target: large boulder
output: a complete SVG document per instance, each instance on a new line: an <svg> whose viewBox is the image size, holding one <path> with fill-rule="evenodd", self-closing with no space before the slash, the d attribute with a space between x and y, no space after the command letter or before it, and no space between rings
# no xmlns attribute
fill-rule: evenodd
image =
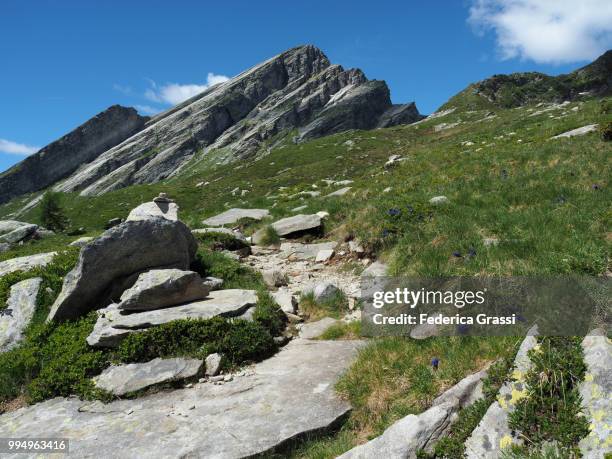
<svg viewBox="0 0 612 459"><path fill-rule="evenodd" d="M64 320L76 318L92 310L102 308L120 297L124 290L132 286L140 273L153 269L188 269L195 256L197 244L188 227L179 221L171 221L161 217L153 217L145 220L125 222L107 231L82 249L76 267L66 275L62 290L52 307L47 320Z"/></svg>
<svg viewBox="0 0 612 459"><path fill-rule="evenodd" d="M15 284L11 287L8 300L5 309L0 309L0 353L9 350L18 344L23 337L23 332L33 317L36 307L38 293L42 279L40 278L32 278L21 281Z"/></svg>
<svg viewBox="0 0 612 459"><path fill-rule="evenodd" d="M203 361L195 359L175 358L165 359L157 358L149 362L112 366L103 371L102 373L93 379L95 386L117 396L121 396L133 392L158 384L172 382L194 377L198 375L203 365Z"/></svg>
<svg viewBox="0 0 612 459"><path fill-rule="evenodd" d="M140 274L135 284L121 295L121 302L117 308L128 311L139 311L152 310L186 303L205 298L210 290L198 273L191 271L185 271L177 269L163 269L161 270L153 270Z"/></svg>
<svg viewBox="0 0 612 459"><path fill-rule="evenodd" d="M0 236L0 242L9 243L16 243L26 239L34 235L38 229L38 225L18 222L8 221L11 223L20 223L20 225L9 231L1 235Z"/></svg>

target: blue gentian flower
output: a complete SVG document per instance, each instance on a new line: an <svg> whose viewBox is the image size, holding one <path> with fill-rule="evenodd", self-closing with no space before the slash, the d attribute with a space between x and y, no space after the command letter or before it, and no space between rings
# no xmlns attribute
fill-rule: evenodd
<svg viewBox="0 0 612 459"><path fill-rule="evenodd" d="M392 216L396 216L400 215L401 211L399 209L395 208L392 208L388 210L388 215Z"/></svg>
<svg viewBox="0 0 612 459"><path fill-rule="evenodd" d="M439 365L439 359L434 357L434 358L431 359L431 364L433 369L436 370L438 369Z"/></svg>
<svg viewBox="0 0 612 459"><path fill-rule="evenodd" d="M454 251L452 255L457 258L461 258L462 256L461 252L457 251Z"/></svg>

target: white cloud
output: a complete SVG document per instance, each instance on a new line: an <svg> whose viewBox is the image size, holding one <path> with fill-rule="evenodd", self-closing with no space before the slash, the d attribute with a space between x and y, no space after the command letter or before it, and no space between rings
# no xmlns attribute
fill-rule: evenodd
<svg viewBox="0 0 612 459"><path fill-rule="evenodd" d="M543 63L565 63L589 60L593 60L612 46L612 0L473 0L468 21L480 31L492 30L496 33L497 43L502 59L521 58Z"/></svg>
<svg viewBox="0 0 612 459"><path fill-rule="evenodd" d="M148 115L154 115L159 113L164 110L163 109L155 107L148 105L135 105L135 107L141 114Z"/></svg>
<svg viewBox="0 0 612 459"><path fill-rule="evenodd" d="M207 89L213 85L227 81L229 78L225 76L208 73L206 83L202 84L187 84L183 85L175 83L169 83L159 87L154 81L150 80L151 87L145 93L145 97L154 102L175 105L196 95Z"/></svg>
<svg viewBox="0 0 612 459"><path fill-rule="evenodd" d="M14 142L0 138L0 152L9 154L22 155L30 155L37 152L40 149L37 147L31 146Z"/></svg>
<svg viewBox="0 0 612 459"><path fill-rule="evenodd" d="M131 87L119 84L113 84L113 89L125 95L131 95L132 93L133 92Z"/></svg>

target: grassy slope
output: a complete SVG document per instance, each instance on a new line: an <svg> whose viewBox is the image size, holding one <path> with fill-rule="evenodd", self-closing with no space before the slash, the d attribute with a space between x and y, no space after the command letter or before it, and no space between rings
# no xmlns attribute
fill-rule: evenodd
<svg viewBox="0 0 612 459"><path fill-rule="evenodd" d="M561 109L528 116L543 107L528 107L506 110L498 109L477 96L465 93L453 98L445 108L457 108L453 113L415 125L365 132L349 132L298 145L286 144L263 158L227 165L215 165L208 161L196 163L177 178L163 183L131 187L99 197L85 198L73 194L65 196L64 205L75 226L84 226L89 233L101 232L107 219L126 216L130 209L164 190L180 204L182 219L195 228L202 219L230 207L269 207L274 217L289 215L292 207L308 205L304 213L326 210L332 215L326 223L327 236L339 238L350 233L359 237L369 249L390 262L396 274L446 275L461 274L544 274L574 272L600 275L608 269L610 212L609 208L610 146L594 134L571 139L547 140L552 136L577 127L609 120L611 115L600 112L600 101L575 102ZM476 370L511 347L505 340L475 340L468 342L436 340L418 343L393 338L372 343L337 387L357 407L346 426L338 435L301 444L291 455L302 457L331 457L378 433L401 416L424 409L434 396L469 372ZM289 198L295 192L317 188L323 195L341 186L327 186L321 179L353 179L353 193L341 198ZM382 166L391 154L401 154L408 159L387 172ZM433 377L426 364L435 355L448 364ZM428 200L440 194L451 199L447 206L432 207ZM496 237L502 242L496 247L483 247L483 237ZM60 236L43 242L46 249L66 241ZM36 250L36 244L22 247L7 256ZM19 218L28 221L37 221L36 209ZM0 208L0 216L18 207L14 202ZM236 188L250 190L243 198L230 192ZM459 123L448 129L436 131L435 125ZM453 257L453 251L466 255L471 249L474 256ZM399 209L399 215L389 215L389 209ZM195 187L205 180L210 185Z"/></svg>
<svg viewBox="0 0 612 459"><path fill-rule="evenodd" d="M125 217L131 208L165 190L180 204L182 218L193 227L201 226L200 220L232 206L270 208L274 217L290 215L290 209L305 204L309 206L303 213L327 209L332 215L325 229L341 237L349 232L358 236L371 248L392 261L396 273L443 274L486 273L507 274L579 272L597 274L605 273L609 244L609 212L610 143L602 142L595 133L571 139L547 140L552 136L573 128L609 120L610 114L601 114L598 100L573 103L563 108L534 116L527 116L540 108L529 107L496 111L496 117L485 118L492 108L480 98L468 96L449 101L458 108L451 114L416 125L365 132L350 132L320 139L301 145L285 145L263 158L227 165L196 164L176 179L153 185L138 185L97 197L65 196L64 205L75 227L84 226L88 232L99 232L110 217ZM313 190L313 183L323 195L340 187L328 187L321 179L354 179L353 193L341 198L288 198L297 191ZM408 159L387 173L382 166L390 154L400 154ZM428 203L430 197L445 194L450 200L450 205L435 208ZM484 249L482 237L496 237L502 241L496 248ZM474 248L477 256L458 258L451 256L455 250L464 254ZM19 218L36 222L38 211L34 209ZM436 132L434 127L442 123L460 123L454 127ZM6 215L16 205L12 203L0 208L0 216ZM236 188L250 191L243 197L230 193ZM388 216L388 209L400 209L400 216ZM209 181L210 185L195 187L201 181ZM386 187L392 187L392 192L382 193ZM463 146L468 141L475 145Z"/></svg>

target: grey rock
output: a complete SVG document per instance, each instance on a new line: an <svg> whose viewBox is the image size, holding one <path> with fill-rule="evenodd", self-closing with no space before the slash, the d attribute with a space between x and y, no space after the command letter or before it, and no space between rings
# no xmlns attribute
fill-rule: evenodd
<svg viewBox="0 0 612 459"><path fill-rule="evenodd" d="M207 356L205 360L205 372L206 376L214 376L218 375L221 369L222 360L222 356L218 353L214 353Z"/></svg>
<svg viewBox="0 0 612 459"><path fill-rule="evenodd" d="M262 276L265 283L270 287L278 287L287 285L287 278L280 270L276 269L267 269L262 272Z"/></svg>
<svg viewBox="0 0 612 459"><path fill-rule="evenodd" d="M194 359L175 358L165 359L157 358L149 362L112 366L103 371L101 374L93 378L94 384L97 388L107 391L117 396L121 396L159 384L191 378L197 376L203 365L203 361Z"/></svg>
<svg viewBox="0 0 612 459"><path fill-rule="evenodd" d="M366 252L365 251L362 245L358 242L354 240L352 240L348 242L348 247L350 252L353 253L357 254L358 256L362 255Z"/></svg>
<svg viewBox="0 0 612 459"><path fill-rule="evenodd" d="M337 286L330 282L324 282L315 286L313 292L315 301L320 302L328 301L338 295L341 291Z"/></svg>
<svg viewBox="0 0 612 459"><path fill-rule="evenodd" d="M245 236L239 231L223 227L212 227L210 228L201 228L192 230L193 235L194 234L222 233L230 235L241 241L246 242Z"/></svg>
<svg viewBox="0 0 612 459"><path fill-rule="evenodd" d="M521 440L514 435L508 425L508 416L514 409L518 400L528 394L524 379L526 373L531 367L531 362L527 354L537 343L535 336L538 328L534 325L522 343L515 358L513 378L505 383L501 388L496 401L490 406L478 425L466 442L466 457L470 459L485 458L498 458L502 453L502 449L508 448L513 444L520 444Z"/></svg>
<svg viewBox="0 0 612 459"><path fill-rule="evenodd" d="M439 396L433 401L432 406L436 406L457 400L461 409L462 409L471 405L476 401L484 397L482 380L488 375L488 366L487 368L466 377Z"/></svg>
<svg viewBox="0 0 612 459"><path fill-rule="evenodd" d="M173 202L161 201L154 201L141 204L133 209L127 217L126 221L137 221L147 219L153 217L162 217L172 221L178 221L178 212L179 208L177 204Z"/></svg>
<svg viewBox="0 0 612 459"><path fill-rule="evenodd" d="M320 228L321 224L321 217L315 214L307 215L300 214L295 216L284 218L275 222L271 225L280 236L286 236L294 233L314 230Z"/></svg>
<svg viewBox="0 0 612 459"><path fill-rule="evenodd" d="M76 267L66 275L61 292L52 307L47 320L63 320L76 318L90 311L107 305L135 282L138 274L147 270L166 268L188 269L195 256L197 244L189 229L181 221L172 221L159 217L153 217L146 220L125 222L105 232L98 238L82 248Z"/></svg>
<svg viewBox="0 0 612 459"><path fill-rule="evenodd" d="M42 278L31 278L19 282L11 286L5 310L0 309L0 352L4 352L13 348L23 339L23 332L31 320L36 309L37 297Z"/></svg>
<svg viewBox="0 0 612 459"><path fill-rule="evenodd" d="M396 422L380 436L364 444L358 446L339 456L338 459L361 459L384 458L393 459L416 458L416 452L421 449L426 449L432 445L447 432L452 423L457 407L457 402L447 402L440 405L434 406L419 415L409 415Z"/></svg>
<svg viewBox="0 0 612 459"><path fill-rule="evenodd" d="M69 246L78 247L83 247L93 240L95 239L92 237L81 237L73 241L69 244Z"/></svg>
<svg viewBox="0 0 612 459"><path fill-rule="evenodd" d="M438 205L445 204L449 202L449 199L445 196L437 196L430 199L429 202L434 205Z"/></svg>
<svg viewBox="0 0 612 459"><path fill-rule="evenodd" d="M551 139L567 138L584 135L593 132L597 132L599 124L591 124L562 133L555 136L551 137Z"/></svg>
<svg viewBox="0 0 612 459"><path fill-rule="evenodd" d="M48 145L11 168L0 176L0 203L4 203L16 196L44 189L67 177L83 165L97 158L101 153L118 144L143 128L147 118L139 116L134 109L114 105L103 111L58 140ZM109 168L113 166L107 165L107 173Z"/></svg>
<svg viewBox="0 0 612 459"><path fill-rule="evenodd" d="M95 347L116 347L127 334L176 320L189 319L207 319L218 316L227 317L236 317L241 315L257 303L257 293L252 290L228 289L210 292L209 296L205 299L186 304L163 309L148 311L125 315L114 305L99 311L99 318L92 332L87 339L88 344Z"/></svg>
<svg viewBox="0 0 612 459"><path fill-rule="evenodd" d="M32 224L25 224L7 233L0 236L0 242L11 243L16 243L21 241L35 234L38 228L38 225Z"/></svg>
<svg viewBox="0 0 612 459"><path fill-rule="evenodd" d="M325 198L330 197L335 197L342 196L349 192L351 189L351 187L345 187L340 189L326 195Z"/></svg>
<svg viewBox="0 0 612 459"><path fill-rule="evenodd" d="M412 328L409 335L411 338L419 340L437 336L440 334L440 326L435 324L423 323L425 324L419 324ZM428 315L431 317L438 317L442 315L441 313L434 313Z"/></svg>
<svg viewBox="0 0 612 459"><path fill-rule="evenodd" d="M376 261L367 267L361 274L362 277L378 277L387 276L388 266L382 262Z"/></svg>
<svg viewBox="0 0 612 459"><path fill-rule="evenodd" d="M56 252L50 252L48 253L44 253L33 255L15 258L0 262L0 277L16 271L28 271L34 268L47 266L52 261L56 254Z"/></svg>
<svg viewBox="0 0 612 459"><path fill-rule="evenodd" d="M324 250L319 250L315 258L315 262L326 262L330 260L333 256L334 254L334 250L332 249L322 249Z"/></svg>
<svg viewBox="0 0 612 459"><path fill-rule="evenodd" d="M590 433L578 443L584 458L593 459L605 457L607 453L612 452L612 444L610 440L612 436L612 344L603 330L598 330L583 339L582 345L586 367L585 379L580 385L579 390L582 400L582 407L590 426Z"/></svg>
<svg viewBox="0 0 612 459"><path fill-rule="evenodd" d="M10 250L11 246L9 243L0 243L0 253L6 252L6 251Z"/></svg>
<svg viewBox="0 0 612 459"><path fill-rule="evenodd" d="M22 227L30 225L29 224L29 223L13 220L0 220L0 235L4 235Z"/></svg>
<svg viewBox="0 0 612 459"><path fill-rule="evenodd" d="M289 289L285 288L280 288L279 290L270 294L274 300L276 302L283 312L293 314L295 314L297 307L297 301L295 297Z"/></svg>
<svg viewBox="0 0 612 459"><path fill-rule="evenodd" d="M304 205L296 207L290 210L293 212L300 212L308 207L307 205Z"/></svg>
<svg viewBox="0 0 612 459"><path fill-rule="evenodd" d="M203 224L211 226L219 226L232 224L243 218L248 218L260 220L270 215L268 209L249 209L233 208L207 219L203 220Z"/></svg>
<svg viewBox="0 0 612 459"><path fill-rule="evenodd" d="M105 226L106 229L109 229L114 227L117 226L123 222L124 221L120 218L113 218L109 220L108 220Z"/></svg>
<svg viewBox="0 0 612 459"><path fill-rule="evenodd" d="M173 269L163 269L161 270L151 270L139 275L134 285L124 292L121 296L121 301L118 306L119 310L134 311L141 311L152 310L186 303L205 298L210 290L204 283L200 275L196 272Z"/></svg>
<svg viewBox="0 0 612 459"><path fill-rule="evenodd" d="M100 451L117 452L125 459L194 457L243 458L268 452L290 439L299 438L307 433L321 432L338 424L350 411L350 404L338 396L334 387L338 379L350 365L363 343L352 341L313 341L293 340L273 357L254 366L252 376L238 378L220 385L202 384L190 389L179 389L150 395L137 400L119 400L106 404L99 402L85 402L75 398L57 398L12 412L0 415L0 432L9 437L53 437L70 439L70 454L75 457L99 457Z"/></svg>
<svg viewBox="0 0 612 459"><path fill-rule="evenodd" d="M222 286L224 282L223 279L218 278L210 276L209 276L203 279L204 286L205 284L209 289L209 291L212 291L219 290Z"/></svg>
<svg viewBox="0 0 612 459"><path fill-rule="evenodd" d="M305 323L301 326L299 330L299 337L303 339L311 340L320 337L327 329L336 324L340 323L340 321L329 317L326 317L314 322Z"/></svg>
<svg viewBox="0 0 612 459"><path fill-rule="evenodd" d="M327 242L311 244L291 243L281 243L280 249L282 256L291 260L302 260L315 259L318 253L323 250L332 250L337 246L337 242Z"/></svg>
<svg viewBox="0 0 612 459"><path fill-rule="evenodd" d="M382 128L392 127L397 125L410 124L419 121L426 117L419 113L417 108L414 102L406 104L395 104L384 112L383 113L380 118L377 127Z"/></svg>

